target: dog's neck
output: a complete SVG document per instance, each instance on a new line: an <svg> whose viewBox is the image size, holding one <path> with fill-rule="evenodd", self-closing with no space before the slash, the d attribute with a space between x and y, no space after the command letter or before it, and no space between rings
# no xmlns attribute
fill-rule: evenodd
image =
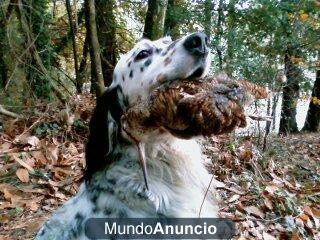
<svg viewBox="0 0 320 240"><path fill-rule="evenodd" d="M166 215L177 216L184 212L181 208L186 209L186 216L190 215L195 216L196 209L200 210L201 202L204 196L204 192L210 181L210 177L203 164L203 159L199 145L193 140L181 140L171 137L165 139L161 142L147 142L145 148L148 176L149 190L146 190L142 173L139 162L139 158L136 146L132 145L126 146L118 150L122 153L120 158L118 159L106 169L95 174L90 182L87 186L89 192L95 192L95 189L104 189L108 194L112 193L125 204L134 208L142 204L145 211L150 212L157 212ZM103 208L105 203L102 199L98 205ZM115 156L117 150L115 148Z"/></svg>

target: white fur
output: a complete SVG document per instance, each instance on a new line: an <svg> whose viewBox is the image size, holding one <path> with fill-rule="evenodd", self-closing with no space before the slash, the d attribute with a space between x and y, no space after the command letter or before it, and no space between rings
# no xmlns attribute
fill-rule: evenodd
<svg viewBox="0 0 320 240"><path fill-rule="evenodd" d="M35 239L87 239L84 233L84 224L87 219L97 217L198 217L201 210L201 217L217 217L218 210L212 191L214 187L213 185L205 196L211 178L204 165L204 159L199 144L194 140L180 140L167 133L150 135L144 138L143 147L147 165L149 190L145 190L145 185L139 161L138 151L134 144L122 145L114 145L113 139L117 137L116 133L120 123L115 120L108 111L106 127L110 130L108 132L109 154L116 154L121 155L114 163L94 174L89 182L82 184L79 193L64 204L42 227ZM201 66L205 69L204 74L208 72L210 61L210 56L197 60L184 49L183 45L184 37L179 41L169 51L165 51L172 40L168 38L164 38L157 41L141 40L135 48L122 57L115 68L113 86L120 86L124 95L117 98L127 98L130 106L140 99L145 99L159 82L155 81L162 73L167 81L190 76L193 72ZM149 58L151 62L148 66L144 65L146 60L138 61L133 61L134 56L144 49L152 49L153 53ZM165 64L165 59L170 57L170 64ZM161 54L157 49L163 49L166 54ZM127 138L122 131L122 137ZM134 72L130 78L130 71ZM143 66L143 71L139 70Z"/></svg>

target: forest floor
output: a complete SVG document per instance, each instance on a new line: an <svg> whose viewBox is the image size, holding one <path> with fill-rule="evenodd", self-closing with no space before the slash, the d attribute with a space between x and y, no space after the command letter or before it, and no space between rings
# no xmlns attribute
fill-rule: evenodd
<svg viewBox="0 0 320 240"><path fill-rule="evenodd" d="M303 133L284 137L269 136L267 149L264 153L254 137L235 137L231 134L223 137L213 137L206 140L203 145L204 152L212 161L209 167L218 181L218 186L217 196L221 203L220 210L221 216L231 219L236 222L237 235L234 239L263 239L267 240L278 239L320 239L320 139L319 134L310 134ZM88 124L94 104L92 96L74 96L67 110L65 107L53 104L39 104L35 106L29 106L26 110L22 111L23 119L17 119L7 118L0 115L0 239L31 239L48 216L64 202L77 192L85 165L83 152L88 130Z"/></svg>

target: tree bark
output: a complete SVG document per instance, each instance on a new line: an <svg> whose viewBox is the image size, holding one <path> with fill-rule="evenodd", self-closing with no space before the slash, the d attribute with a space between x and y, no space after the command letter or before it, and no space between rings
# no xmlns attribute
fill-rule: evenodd
<svg viewBox="0 0 320 240"><path fill-rule="evenodd" d="M16 4L16 0L11 0L9 3L8 7L6 10L2 10L0 5L0 53L0 88L5 88L8 78L8 71L7 66L5 62L6 44L6 31L7 19L9 19L14 9Z"/></svg>
<svg viewBox="0 0 320 240"><path fill-rule="evenodd" d="M102 69L100 53L100 48L97 31L96 22L96 13L94 0L85 0L86 16L86 23L89 39L89 48L91 60L91 72L92 80L91 78L92 85L95 90L96 95L99 96L103 93L105 88Z"/></svg>
<svg viewBox="0 0 320 240"><path fill-rule="evenodd" d="M179 24L180 26L179 17L181 18L181 16L178 16L178 11L179 5L181 5L183 1L175 0L168 0L167 8L164 25L164 36L171 36L173 40L174 39L178 39L180 36L180 31Z"/></svg>
<svg viewBox="0 0 320 240"><path fill-rule="evenodd" d="M305 123L303 130L308 131L315 132L319 131L320 123L320 70L319 68L316 72L316 79L313 87L312 96L309 105L309 107ZM318 61L320 61L320 51L318 51Z"/></svg>
<svg viewBox="0 0 320 240"><path fill-rule="evenodd" d="M280 123L279 134L284 134L293 133L298 131L296 120L296 108L299 95L299 77L301 76L301 72L299 68L292 62L292 56L294 58L293 49L288 46L285 53L285 71L287 82L283 89L281 116Z"/></svg>
<svg viewBox="0 0 320 240"><path fill-rule="evenodd" d="M17 3L18 9L17 7L18 20L20 21L21 27L22 30L27 40L27 47L30 48L30 54L35 65L39 67L40 69L38 70L37 67L34 67L34 70L37 70L37 72L43 76L48 82L45 83L49 84L49 86L50 90L53 89L58 99L63 103L65 103L67 99L66 98L64 94L59 90L60 89L53 84L52 85L53 80L51 76L47 70L43 61L37 50L36 45L35 47L33 33L30 27L27 23L27 20L24 13L23 4L21 0L18 0Z"/></svg>
<svg viewBox="0 0 320 240"><path fill-rule="evenodd" d="M85 41L84 41L82 57L79 69L79 81L81 85L81 89L82 88L84 81L85 74L87 66L87 61L89 49L88 51L88 34L86 34Z"/></svg>
<svg viewBox="0 0 320 240"><path fill-rule="evenodd" d="M76 38L75 36L76 32L74 24L72 20L72 11L71 7L70 0L66 0L66 7L68 15L69 24L70 26L70 30L71 34L73 51L74 65L76 81L76 85L77 93L81 93L82 87L82 85L80 81L79 73L78 60L77 55L78 57L77 51Z"/></svg>
<svg viewBox="0 0 320 240"><path fill-rule="evenodd" d="M226 69L227 74L232 75L233 71L233 65L235 46L235 39L236 35L235 26L237 17L236 16L236 10L235 6L236 2L235 0L230 0L228 6L227 29L228 27L227 38L227 51L226 56L227 54L227 60L224 61L228 63Z"/></svg>
<svg viewBox="0 0 320 240"><path fill-rule="evenodd" d="M205 18L204 23L204 31L208 38L209 40L211 36L212 18L213 5L212 0L205 0L204 5L205 10L204 11Z"/></svg>
<svg viewBox="0 0 320 240"><path fill-rule="evenodd" d="M219 0L218 13L218 17L216 27L217 31L215 37L215 46L217 53L219 61L219 70L222 71L223 69L223 59L222 52L220 46L220 44L223 33L222 23L224 15L223 14L223 0Z"/></svg>
<svg viewBox="0 0 320 240"><path fill-rule="evenodd" d="M117 46L116 35L117 25L114 12L116 9L116 2L113 0L104 1L106 0L95 0L96 8L96 17L98 34L98 38L101 48L101 59L102 69L104 80L105 86L109 86L113 79L113 71L115 66L117 62Z"/></svg>
<svg viewBox="0 0 320 240"><path fill-rule="evenodd" d="M58 54L59 53L65 49L69 42L71 38L71 29L69 29L68 33L64 36L58 39L58 42L55 47L55 50ZM78 27L82 25L84 21L85 10L86 9L82 8L77 12L77 20L76 24Z"/></svg>
<svg viewBox="0 0 320 240"><path fill-rule="evenodd" d="M163 36L164 26L164 22L166 13L167 5L167 0L148 0L148 9L146 14L144 30L143 35L144 38L147 38L151 40L155 40L160 38Z"/></svg>

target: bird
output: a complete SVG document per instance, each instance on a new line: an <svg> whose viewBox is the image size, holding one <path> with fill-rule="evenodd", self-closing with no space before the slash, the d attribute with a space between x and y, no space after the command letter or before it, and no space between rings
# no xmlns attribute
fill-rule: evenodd
<svg viewBox="0 0 320 240"><path fill-rule="evenodd" d="M226 73L221 73L198 79L177 79L161 85L155 88L146 100L139 102L127 110L121 118L122 128L132 140L136 143L140 157L140 162L143 173L146 186L148 188L146 168L143 145L141 143L147 141L148 136L162 132L167 132L179 138L188 139L199 136L208 136L225 134L231 132L237 127L243 128L247 126L245 108L249 105L256 99L264 99L268 97L268 92L266 88L257 85L246 80L238 80L231 78ZM249 116L256 120L259 119L254 116Z"/></svg>
<svg viewBox="0 0 320 240"><path fill-rule="evenodd" d="M175 80L160 86L152 92L147 100L142 101L128 109L121 119L124 130L138 140L148 135L147 132L151 132L161 128L180 138L188 139L197 136L207 136L224 134L232 131L237 127L246 127L246 117L245 108L256 99L262 99L267 98L268 94L267 89L245 80L236 80L221 72L220 74L209 76L199 79L191 79Z"/></svg>

